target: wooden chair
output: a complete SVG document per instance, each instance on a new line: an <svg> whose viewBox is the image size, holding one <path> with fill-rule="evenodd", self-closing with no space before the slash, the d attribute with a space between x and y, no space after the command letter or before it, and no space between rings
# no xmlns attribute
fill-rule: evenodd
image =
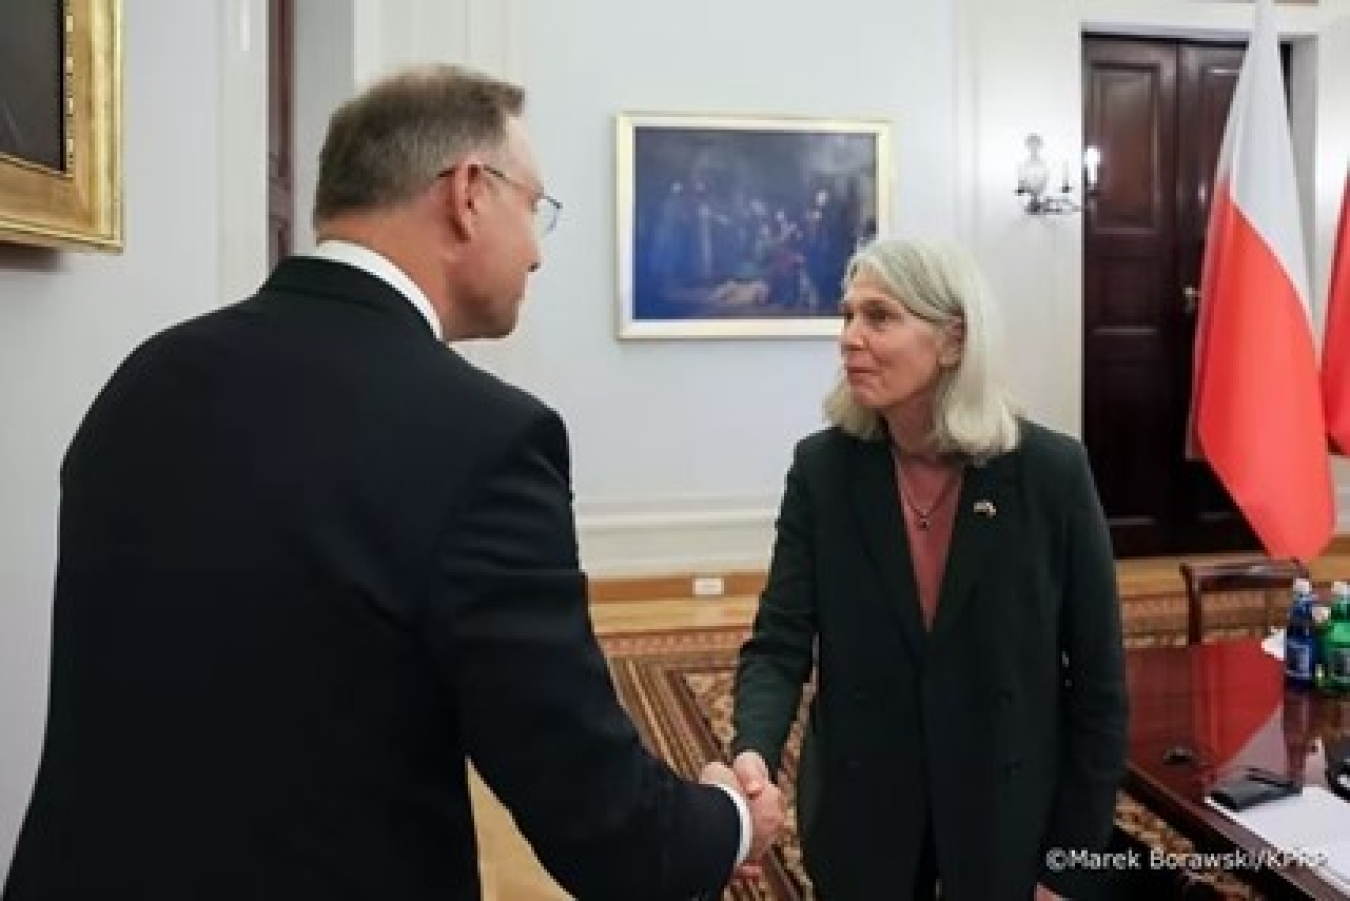
<svg viewBox="0 0 1350 901"><path fill-rule="evenodd" d="M1261 595L1264 605L1264 635L1277 623L1272 618L1272 603L1281 612L1279 622L1283 623L1283 612L1289 604L1295 578L1309 578L1307 567L1298 559L1255 558L1242 560L1180 564L1181 573L1185 583L1188 603L1187 644L1201 644L1204 634L1204 596L1214 594L1244 594Z"/></svg>

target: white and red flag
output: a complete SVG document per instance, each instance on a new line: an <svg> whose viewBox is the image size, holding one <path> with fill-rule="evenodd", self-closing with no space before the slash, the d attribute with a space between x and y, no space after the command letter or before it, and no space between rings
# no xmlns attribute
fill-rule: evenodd
<svg viewBox="0 0 1350 901"><path fill-rule="evenodd" d="M1334 530L1335 506L1314 338L1310 322L1308 277L1283 79L1272 0L1257 0L1255 23L1230 109L1214 183L1206 243L1197 334L1192 412L1198 446L1270 555L1310 560L1326 547Z"/></svg>

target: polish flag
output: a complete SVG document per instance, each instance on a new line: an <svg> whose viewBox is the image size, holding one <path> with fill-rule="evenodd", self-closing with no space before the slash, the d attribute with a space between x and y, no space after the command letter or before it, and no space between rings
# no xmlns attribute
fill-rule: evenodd
<svg viewBox="0 0 1350 901"><path fill-rule="evenodd" d="M1213 189L1202 280L1202 297L1196 339L1193 410L1199 447L1271 556L1312 560L1326 547L1334 530L1334 498L1314 341L1309 316L1309 288L1288 119L1272 0L1257 0L1255 23L1229 114Z"/></svg>
<svg viewBox="0 0 1350 901"><path fill-rule="evenodd" d="M1350 455L1350 175L1346 181L1338 229L1326 314L1322 369L1322 391L1328 434L1334 447L1343 455Z"/></svg>

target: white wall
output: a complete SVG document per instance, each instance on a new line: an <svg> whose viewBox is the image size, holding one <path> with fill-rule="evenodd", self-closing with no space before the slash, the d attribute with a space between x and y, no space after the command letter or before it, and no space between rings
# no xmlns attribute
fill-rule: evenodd
<svg viewBox="0 0 1350 901"><path fill-rule="evenodd" d="M315 155L331 105L385 68L432 58L466 63L525 84L530 93L529 119L549 189L565 206L561 227L547 239L545 266L534 281L518 333L503 342L464 345L465 355L557 405L570 423L582 555L592 575L757 567L766 561L772 522L792 444L820 425L819 404L835 373L836 349L831 339L620 343L615 339L616 287L614 115L623 111L715 112L882 118L895 122L896 220L904 231L953 233L957 230L955 71L950 7L927 0L843 0L830 8L830 22L864 23L847 33L824 30L817 19L783 17L775 0L748 0L735 4L703 0L675 5L634 4L616 0L570 0L565 4L520 0L340 0L298 0L299 218L307 217Z"/></svg>
<svg viewBox="0 0 1350 901"><path fill-rule="evenodd" d="M762 566L768 557L772 518L794 441L820 426L819 403L834 378L837 353L832 338L744 341L622 342L616 341L615 114L626 111L878 117L894 122L895 220L902 231L953 234L957 228L954 34L950 6L930 0L838 0L819 16L784 16L778 0L693 0L675 5L596 0L544 3L531 0L462 0L452 3L392 0L366 46L390 64L431 57L466 62L524 83L530 92L530 120L548 188L565 204L560 228L546 240L544 269L536 276L519 331L506 342L465 346L470 358L541 395L567 416L574 447L574 477L583 556L592 575ZM307 35L306 44L320 54L345 44L341 25L330 25L329 36Z"/></svg>
<svg viewBox="0 0 1350 901"><path fill-rule="evenodd" d="M222 25L222 10L236 10L237 0L218 5L131 0L124 5L126 251L116 256L31 251L0 244L0 725L0 883L4 876L32 784L44 724L59 461L79 419L114 367L134 345L160 327L215 306L225 279L220 264L225 255L244 253L256 236L243 231L223 242L220 181L235 177L223 151L251 141L247 127L225 135L218 120L225 98L219 62L223 38L242 40L247 16ZM235 197L234 208L248 208L248 198Z"/></svg>
<svg viewBox="0 0 1350 901"><path fill-rule="evenodd" d="M956 231L953 31L948 5L927 0L837 0L819 15L784 15L780 0L689 0L675 5L611 0L573 0L531 6L519 42L532 124L549 189L566 205L509 357L510 374L560 407L572 428L576 487L583 545L592 571L661 570L763 564L771 536L769 526L793 443L820 425L820 401L835 375L837 355L834 339L668 342L616 342L615 154L614 115L620 111L711 112L881 118L894 123L894 222L905 232Z"/></svg>
<svg viewBox="0 0 1350 901"><path fill-rule="evenodd" d="M216 219L203 225L219 246L217 296L221 304L233 302L251 294L266 274L270 239L265 225L268 211L268 148L266 115L268 54L266 0L218 0L215 37L220 52L215 71L219 107L211 111L219 122L215 147L218 153L219 205Z"/></svg>

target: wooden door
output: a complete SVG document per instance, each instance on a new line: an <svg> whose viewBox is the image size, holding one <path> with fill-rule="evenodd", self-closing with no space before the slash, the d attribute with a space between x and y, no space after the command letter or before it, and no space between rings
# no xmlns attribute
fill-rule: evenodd
<svg viewBox="0 0 1350 901"><path fill-rule="evenodd" d="M1174 41L1087 36L1083 52L1084 143L1101 151L1098 187L1084 207L1084 436L1119 557L1257 548L1255 538L1206 464L1185 458L1185 434L1189 414L1195 318L1210 186L1243 52L1240 47Z"/></svg>
<svg viewBox="0 0 1350 901"><path fill-rule="evenodd" d="M267 225L269 264L273 266L293 249L293 147L292 132L293 64L293 31L294 19L293 0L269 0L268 131L268 219Z"/></svg>

